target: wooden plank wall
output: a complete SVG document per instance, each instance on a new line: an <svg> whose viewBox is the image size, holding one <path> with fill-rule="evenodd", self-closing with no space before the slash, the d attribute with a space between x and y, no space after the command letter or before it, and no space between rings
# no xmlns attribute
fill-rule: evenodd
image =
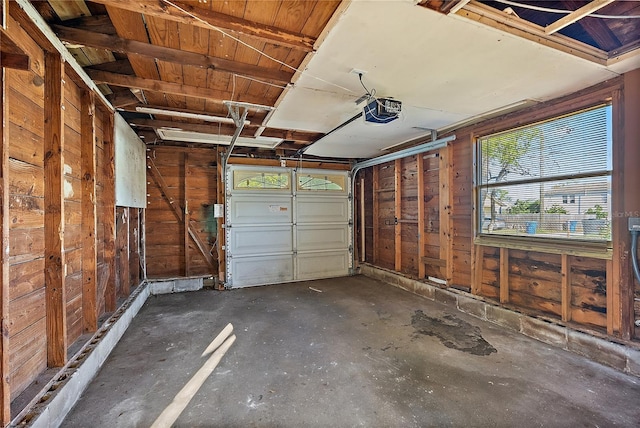
<svg viewBox="0 0 640 428"><path fill-rule="evenodd" d="M149 164L155 166L157 173L148 173L148 204L146 212L146 251L147 275L154 278L205 275L217 275L217 270L210 267L186 229L190 226L216 260L215 244L217 232L217 223L213 216L213 204L217 203L217 153L215 149L191 149L187 152L176 147L156 147L148 151ZM178 208L179 216L174 209L173 204ZM166 188L167 195L163 192L162 187Z"/></svg>
<svg viewBox="0 0 640 428"><path fill-rule="evenodd" d="M580 252L580 245L576 243L574 250L564 253L553 246L534 248L504 248L482 245L475 241L474 216L474 166L475 136L488 134L555 116L610 100L614 102L614 144L623 145L624 121L616 119L624 109L624 96L620 95L621 78L524 111L485 121L456 131L456 140L435 153L424 153L420 161L414 156L370 168L361 173L367 179L365 201L367 213L365 231L373 229L367 236L366 261L380 267L398 271L412 277L433 277L446 280L448 285L464 289L517 310L572 323L624 338L624 331L630 331L634 313L640 313L640 306L629 310L624 305L633 305L633 296L640 294L637 288L627 292L614 284L622 264L604 254L590 257ZM614 207L614 231L634 210L617 214ZM618 191L625 186L614 186L612 199L620 201L623 197ZM624 183L623 175L614 171L614 183ZM634 94L637 89L624 87L624 91ZM416 241L417 230L423 235ZM616 244L614 235L614 248L625 248ZM614 148L614 153L622 152L621 148ZM619 232L621 240L627 233Z"/></svg>
<svg viewBox="0 0 640 428"><path fill-rule="evenodd" d="M115 310L116 282L113 273L123 271L114 264L114 254L119 251L129 274L120 285L120 298L127 298L129 289L140 282L140 233L144 210L125 208L129 216L126 231L116 247L113 166L114 153L113 113L107 106L94 104L97 98L68 65L64 65L58 52L49 45L41 47L42 39L22 14L17 18L9 14L7 36L30 57L30 70L4 68L1 96L3 117L2 142L3 164L1 180L7 206L3 211L3 223L8 226L9 257L2 256L3 276L3 318L6 322L6 333L2 341L2 374L3 378L1 420L4 426L11 418L9 404L22 394L37 393L38 387L26 389L49 367L58 367L66 362L71 348L78 349L84 333L92 333L109 313ZM54 259L50 266L56 272L47 276L46 259ZM21 397L20 402L28 402L30 397ZM90 210L95 202L96 216Z"/></svg>

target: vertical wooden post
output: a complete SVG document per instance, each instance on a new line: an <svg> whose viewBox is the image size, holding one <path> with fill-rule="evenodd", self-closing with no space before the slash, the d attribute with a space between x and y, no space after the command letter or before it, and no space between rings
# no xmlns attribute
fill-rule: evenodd
<svg viewBox="0 0 640 428"><path fill-rule="evenodd" d="M44 186L45 213L44 217L45 237L45 282L47 338L47 358L49 367L58 367L64 365L67 359L67 335L65 285L65 264L64 241L65 223L63 183L64 179L64 83L65 73L63 60L58 53L46 52L45 56L44 113Z"/></svg>
<svg viewBox="0 0 640 428"><path fill-rule="evenodd" d="M425 264L422 259L425 255L425 242L426 238L425 229L425 196L424 173L424 155L420 152L417 156L417 191L418 213L418 275L420 279L425 278Z"/></svg>
<svg viewBox="0 0 640 428"><path fill-rule="evenodd" d="M562 321L571 321L571 300L572 296L571 287L571 261L570 257L566 254L561 254L561 273L562 277L561 288L561 299Z"/></svg>
<svg viewBox="0 0 640 428"><path fill-rule="evenodd" d="M361 238L361 251L360 258L361 262L366 262L366 229L365 192L365 179L361 177L360 182L360 210Z"/></svg>
<svg viewBox="0 0 640 428"><path fill-rule="evenodd" d="M95 119L95 94L89 90L85 90L82 95L81 120L81 157L82 179L82 234L83 238L82 271L83 280L82 297L83 323L85 333L97 331L98 318L97 299L97 241L96 188L96 153L95 136L96 132Z"/></svg>
<svg viewBox="0 0 640 428"><path fill-rule="evenodd" d="M613 260L606 260L606 303L607 311L606 315L607 327L607 334L612 335L615 333L615 311L613 310L614 304L613 282L614 271L613 264Z"/></svg>
<svg viewBox="0 0 640 428"><path fill-rule="evenodd" d="M379 258L379 193L379 166L372 166L373 184L373 250L373 263L377 265Z"/></svg>
<svg viewBox="0 0 640 428"><path fill-rule="evenodd" d="M500 248L500 266L499 271L500 281L499 285L500 295L500 303L509 303L509 250L506 248Z"/></svg>
<svg viewBox="0 0 640 428"><path fill-rule="evenodd" d="M225 216L217 219L217 233L218 277L221 282L224 282L226 277L226 254L223 248L225 248L225 230L223 227L225 220ZM225 204L225 209L223 210L226 214L225 186L225 171L223 171L222 162L222 158L223 154L218 147L217 152L216 165L217 175L216 181L217 187L217 204Z"/></svg>
<svg viewBox="0 0 640 428"><path fill-rule="evenodd" d="M396 159L394 163L394 211L395 215L394 236L395 262L395 271L402 271L402 225L401 221L402 215L402 192L401 188L402 180L402 159Z"/></svg>
<svg viewBox="0 0 640 428"><path fill-rule="evenodd" d="M142 279L147 280L146 253L146 209L140 209L139 224L139 232L140 240L139 244L140 258L140 264L142 271Z"/></svg>
<svg viewBox="0 0 640 428"><path fill-rule="evenodd" d="M1 286L0 291L0 317L1 321L0 354L0 425L7 426L11 420L10 407L11 395L9 385L9 337L8 333L9 311L9 259L10 253L9 230L9 180L8 173L9 149L8 126L8 108L6 94L6 70L0 66L0 122L2 126L0 133L0 208L1 212L0 233L1 244L0 265Z"/></svg>
<svg viewBox="0 0 640 428"><path fill-rule="evenodd" d="M131 214L130 216L131 208L125 206L122 210L124 228L120 231L126 235L116 241L122 243L122 248L119 249L121 256L120 261L122 272L120 276L121 280L121 293L125 298L129 296L131 283L130 278L130 266L129 262L131 253L130 248L130 230Z"/></svg>
<svg viewBox="0 0 640 428"><path fill-rule="evenodd" d="M117 299L116 290L115 253L116 229L115 183L115 167L114 114L110 112L105 114L104 129L103 127L104 136L103 140L105 161L104 182L103 199L104 197L104 210L103 214L104 218L104 260L109 270L108 279L105 292L105 312L115 312Z"/></svg>
<svg viewBox="0 0 640 428"><path fill-rule="evenodd" d="M480 245L475 245L474 251L472 255L472 261L471 274L472 280L471 289L471 293L476 295L480 294L483 275L483 268L484 248Z"/></svg>
<svg viewBox="0 0 640 428"><path fill-rule="evenodd" d="M445 265L443 274L448 284L452 282L454 269L453 262L453 255L451 217L451 180L450 175L451 171L450 164L450 157L451 147L448 143L447 146L439 150L439 203L440 243L440 259L445 261Z"/></svg>
<svg viewBox="0 0 640 428"><path fill-rule="evenodd" d="M190 268L189 245L190 240L189 233L190 215L188 203L189 200L188 195L188 185L187 181L188 171L188 154L186 151L183 153L184 175L182 184L183 188L183 193L184 197L182 206L184 211L183 220L183 230L184 264L185 267L184 274L187 278L190 274Z"/></svg>

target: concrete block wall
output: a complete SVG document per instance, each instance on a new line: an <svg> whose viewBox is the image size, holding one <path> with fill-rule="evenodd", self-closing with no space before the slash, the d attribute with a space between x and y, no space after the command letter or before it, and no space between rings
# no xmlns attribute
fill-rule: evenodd
<svg viewBox="0 0 640 428"><path fill-rule="evenodd" d="M469 293L455 289L444 289L430 283L406 277L394 272L366 264L359 266L361 274L379 280L421 296L456 308L460 311L543 342L586 357L593 361L633 375L640 377L640 346L628 345L613 342L584 332L578 331L564 325L547 320L533 317L505 308L491 302L485 301Z"/></svg>

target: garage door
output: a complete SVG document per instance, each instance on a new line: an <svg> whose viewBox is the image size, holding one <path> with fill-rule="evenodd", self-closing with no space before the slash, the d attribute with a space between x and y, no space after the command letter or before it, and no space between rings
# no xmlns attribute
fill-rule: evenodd
<svg viewBox="0 0 640 428"><path fill-rule="evenodd" d="M352 228L350 224L351 206L349 195L349 178L347 172L335 171L265 167L229 166L226 179L226 282L228 288L235 288L348 275L352 266L351 251Z"/></svg>

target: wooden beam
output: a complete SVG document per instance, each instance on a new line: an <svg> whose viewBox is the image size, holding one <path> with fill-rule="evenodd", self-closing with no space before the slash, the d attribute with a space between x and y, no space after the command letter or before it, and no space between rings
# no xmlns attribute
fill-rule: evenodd
<svg viewBox="0 0 640 428"><path fill-rule="evenodd" d="M444 13L451 15L456 13L471 1L469 0L445 0L443 4L440 9Z"/></svg>
<svg viewBox="0 0 640 428"><path fill-rule="evenodd" d="M0 122L2 126L0 133L0 206L1 213L0 224L1 252L0 257L0 295L0 329L0 423L3 427L8 426L11 419L11 412L10 408L11 396L9 381L10 377L9 342L8 326L9 322L9 286L10 282L9 269L10 248L9 233L10 224L9 207L9 137L8 128L9 114L7 101L6 70L0 66Z"/></svg>
<svg viewBox="0 0 640 428"><path fill-rule="evenodd" d="M226 209L223 209L223 218L216 218L216 241L217 249L218 279L221 283L225 283L226 273L226 260L225 245L226 239L224 226L226 215ZM219 204L226 204L225 197L225 182L224 175L225 173L222 168L222 150L219 145L216 148L216 170L217 174L216 179L216 202Z"/></svg>
<svg viewBox="0 0 640 428"><path fill-rule="evenodd" d="M61 40L72 43L97 48L104 49L125 54L134 54L153 58L158 60L197 67L205 68L267 80L271 82L288 84L293 76L293 72L277 69L263 67L186 51L123 38L113 35L98 33L54 24L53 29Z"/></svg>
<svg viewBox="0 0 640 428"><path fill-rule="evenodd" d="M63 60L58 53L45 52L44 113L45 120L44 127L44 195L45 213L44 217L45 239L45 280L47 343L47 358L49 367L59 367L65 365L67 358L67 327L66 316L64 236L65 226L64 185L64 89L65 68Z"/></svg>
<svg viewBox="0 0 640 428"><path fill-rule="evenodd" d="M183 213L183 238L184 256L185 276L190 276L190 268L189 245L190 238L189 237L189 228L190 220L188 186L188 172L189 154L185 151L183 154L183 162L184 172L182 185L183 187L183 199L182 203Z"/></svg>
<svg viewBox="0 0 640 428"><path fill-rule="evenodd" d="M402 271L402 223L399 221L402 217L402 159L396 159L394 162L394 213L395 217L394 234L395 264L395 271Z"/></svg>
<svg viewBox="0 0 640 428"><path fill-rule="evenodd" d="M233 94L228 91L213 90L209 88L192 86L176 83L167 82L159 80L141 78L136 76L113 73L92 69L85 69L88 75L97 83L105 83L111 85L129 88L136 88L150 91L209 100L220 103L231 98ZM249 95L239 95L237 101L259 104L263 104L265 99L261 96Z"/></svg>
<svg viewBox="0 0 640 428"><path fill-rule="evenodd" d="M500 303L509 303L509 250L506 248L500 248L499 275L499 281Z"/></svg>
<svg viewBox="0 0 640 428"><path fill-rule="evenodd" d="M606 314L607 326L607 334L614 335L616 331L616 315L620 312L614 310L614 306L616 299L614 299L614 289L613 291L614 280L613 280L615 273L614 274L613 261L608 259L606 262L606 304L607 310Z"/></svg>
<svg viewBox="0 0 640 428"><path fill-rule="evenodd" d="M82 273L83 277L82 300L83 321L85 333L96 332L98 324L97 291L97 225L96 196L96 151L95 96L92 91L86 90L82 93L81 105L81 158L82 194L81 198L82 214L82 235L83 239L82 256Z"/></svg>
<svg viewBox="0 0 640 428"><path fill-rule="evenodd" d="M561 258L561 273L562 277L561 284L561 304L562 312L561 316L563 321L571 321L571 300L572 296L571 287L571 256L562 253Z"/></svg>
<svg viewBox="0 0 640 428"><path fill-rule="evenodd" d="M112 7L119 8L146 15L216 31L229 31L259 39L267 42L308 52L312 51L315 41L312 37L271 26L220 13L207 9L198 8L176 1L171 2L175 7L165 0L150 2L146 0L94 0L94 3L100 3Z"/></svg>
<svg viewBox="0 0 640 428"><path fill-rule="evenodd" d="M451 194L451 175L452 171L451 164L451 147L448 143L448 145L439 150L439 211L440 233L440 258L446 261L444 268L440 270L448 284L453 280L453 274L454 270L453 261L452 219Z"/></svg>
<svg viewBox="0 0 640 428"><path fill-rule="evenodd" d="M108 275L106 288L104 296L106 313L115 311L117 302L115 262L116 238L116 217L115 184L115 140L114 115L110 113L105 113L106 117L103 124L103 149L105 158L104 167L104 172L103 204L104 210L103 214L104 236L104 261L108 269Z"/></svg>
<svg viewBox="0 0 640 428"><path fill-rule="evenodd" d="M113 92L113 93L106 96L107 100L116 108L121 108L141 103L140 101L130 90L119 88L121 89Z"/></svg>
<svg viewBox="0 0 640 428"><path fill-rule="evenodd" d="M26 55L1 51L0 54L0 66L4 68L10 68L20 70L29 70L30 66L30 58Z"/></svg>
<svg viewBox="0 0 640 428"><path fill-rule="evenodd" d="M148 157L148 169L149 173L158 186L161 192L171 207L174 214L179 223L184 221L184 220L182 211L172 196L167 185L152 159ZM216 269L215 262L206 245L201 239L191 224L188 224L187 230L189 235L194 242L207 263L212 270Z"/></svg>
<svg viewBox="0 0 640 428"><path fill-rule="evenodd" d="M582 58L600 65L607 65L608 56L606 52L589 45L570 38L561 34L546 34L544 27L532 23L528 21L504 14L500 11L476 1L466 4L465 8L459 11L458 15L484 24L499 30L504 31L551 48L556 49L562 52Z"/></svg>
<svg viewBox="0 0 640 428"><path fill-rule="evenodd" d="M377 264L379 260L379 248L380 244L379 239L379 228L380 224L379 217L379 171L379 165L377 165L372 167L373 183L372 190L373 188L373 265Z"/></svg>
<svg viewBox="0 0 640 428"><path fill-rule="evenodd" d="M588 19L586 20L582 20L579 24L603 50L609 52L623 44L621 42L604 21L604 19ZM580 2L572 0L564 0L560 3L566 8L572 10L578 9L581 5Z"/></svg>
<svg viewBox="0 0 640 428"><path fill-rule="evenodd" d="M480 245L474 245L474 250L472 256L472 268L471 277L472 275L471 293L476 295L480 294L481 290L482 281L483 273L483 269L484 247Z"/></svg>
<svg viewBox="0 0 640 428"><path fill-rule="evenodd" d="M588 15L596 11L613 2L615 0L592 0L591 2L585 5L545 27L545 34L550 35L570 25Z"/></svg>
<svg viewBox="0 0 640 428"><path fill-rule="evenodd" d="M424 257L425 257L426 234L425 231L425 197L424 172L424 155L420 152L417 156L417 187L418 209L418 258L419 262L418 269L418 275L419 279L424 278L426 273Z"/></svg>

